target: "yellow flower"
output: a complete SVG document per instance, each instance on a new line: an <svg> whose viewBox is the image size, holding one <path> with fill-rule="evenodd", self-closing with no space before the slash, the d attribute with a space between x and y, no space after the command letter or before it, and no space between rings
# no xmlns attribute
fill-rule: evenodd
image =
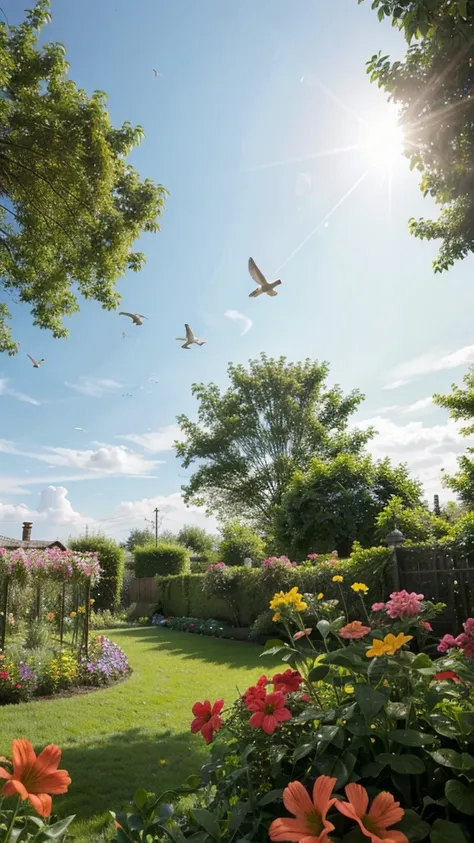
<svg viewBox="0 0 474 843"><path fill-rule="evenodd" d="M343 576L339 575L335 575L332 579L332 582L337 583L342 583L343 581Z"/></svg>
<svg viewBox="0 0 474 843"><path fill-rule="evenodd" d="M278 612L273 615L272 620L274 622L278 622L281 618L281 614L282 613Z"/></svg>
<svg viewBox="0 0 474 843"><path fill-rule="evenodd" d="M373 639L371 648L366 651L366 657L371 658L375 657L379 657L387 653L387 646L383 640L377 639Z"/></svg>
<svg viewBox="0 0 474 843"><path fill-rule="evenodd" d="M69 618L75 618L77 614L75 611L71 611L69 616L71 617Z"/></svg>
<svg viewBox="0 0 474 843"><path fill-rule="evenodd" d="M79 606L77 610L79 614L85 614L85 606Z"/></svg>
<svg viewBox="0 0 474 843"><path fill-rule="evenodd" d="M269 605L271 609L277 610L276 614L280 615L279 609L283 607L290 607L297 611L303 611L308 608L303 599L303 595L299 593L297 585L290 590L287 592L280 591L279 593L275 593Z"/></svg>
<svg viewBox="0 0 474 843"><path fill-rule="evenodd" d="M89 604L90 606L94 605L95 601L95 599L91 599L89 600Z"/></svg>
<svg viewBox="0 0 474 843"><path fill-rule="evenodd" d="M159 763L160 763L161 767L162 766L168 765L166 764L168 763L166 759L160 759Z"/></svg>
<svg viewBox="0 0 474 843"><path fill-rule="evenodd" d="M375 743L375 738L371 737L370 740L371 743Z"/></svg>
<svg viewBox="0 0 474 843"><path fill-rule="evenodd" d="M322 593L318 593L317 598L318 600L322 600L324 598L324 594Z"/></svg>
<svg viewBox="0 0 474 843"><path fill-rule="evenodd" d="M409 641L412 640L413 636L400 633L396 636L391 633L386 635L384 639L385 648L388 655L393 655L405 644Z"/></svg>
<svg viewBox="0 0 474 843"><path fill-rule="evenodd" d="M367 594L369 590L368 586L363 583L359 583L355 582L351 587L354 592L359 593Z"/></svg>

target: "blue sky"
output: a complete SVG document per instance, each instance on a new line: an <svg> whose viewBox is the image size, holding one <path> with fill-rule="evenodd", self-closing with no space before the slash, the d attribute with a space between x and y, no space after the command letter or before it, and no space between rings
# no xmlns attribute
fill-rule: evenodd
<svg viewBox="0 0 474 843"><path fill-rule="evenodd" d="M195 413L190 384L203 380L225 385L227 361L244 362L263 351L297 360L307 356L331 362L331 380L347 390L358 386L367 396L356 422L373 425L380 431L372 446L374 454L407 461L425 485L427 496L440 491L439 468L451 469L466 445L445 412L430 405L429 396L459 381L473 358L472 315L474 300L471 257L440 277L430 267L437 245L418 241L408 235L407 218L430 215L434 209L418 190L418 177L399 154L392 158L391 173L380 161L380 151L365 143L375 127L394 118L394 110L365 74L365 63L379 48L396 58L406 47L400 32L379 23L369 3L266 0L223 3L219 0L133 0L82 1L52 0L53 21L42 37L66 44L71 78L90 93L95 89L107 91L113 124L126 120L143 125L146 137L131 159L141 174L161 182L170 192L160 234L141 238L147 262L140 275L130 273L119 282L123 309L148 315L142 328L89 302L70 321L70 339L55 340L32 325L26 308L13 306L20 356L0 359L0 534L17 536L24 517L33 519L35 538L66 537L88 525L122 539L159 505L165 529L176 529L185 522L205 523L196 509L186 512L179 495L183 472L171 449L177 413ZM278 298L247 298L254 285L245 268L250 254L268 275L283 279ZM183 352L176 340L186 321L207 344ZM2 0L11 24L20 20L17 0ZM32 369L25 353L47 360L40 370ZM231 319L225 311L238 311L245 319Z"/></svg>

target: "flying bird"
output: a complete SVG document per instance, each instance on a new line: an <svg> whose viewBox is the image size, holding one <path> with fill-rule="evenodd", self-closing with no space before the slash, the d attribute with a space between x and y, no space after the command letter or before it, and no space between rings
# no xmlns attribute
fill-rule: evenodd
<svg viewBox="0 0 474 843"><path fill-rule="evenodd" d="M77 431L86 432L86 429L83 428L78 426L75 426L73 429Z"/></svg>
<svg viewBox="0 0 474 843"><path fill-rule="evenodd" d="M162 74L158 71L155 69L153 69L153 70L155 77L161 77Z"/></svg>
<svg viewBox="0 0 474 843"><path fill-rule="evenodd" d="M273 297L278 295L277 291L274 288L282 283L281 280L279 280L269 283L254 261L252 257L250 257L248 263L249 272L254 281L260 286L258 288L250 293L249 297L255 298L264 293Z"/></svg>
<svg viewBox="0 0 474 843"><path fill-rule="evenodd" d="M184 343L181 347L184 349L189 349L190 345L195 344L201 346L205 344L205 341L196 338L192 330L189 325L190 324L185 323L186 334L186 338L180 337L182 338L175 338L180 341L184 341Z"/></svg>
<svg viewBox="0 0 474 843"><path fill-rule="evenodd" d="M30 360L32 363L34 368L40 368L41 364L45 362L44 359L41 359L37 361L29 354L27 354L27 356Z"/></svg>
<svg viewBox="0 0 474 843"><path fill-rule="evenodd" d="M141 314L125 312L119 312L119 315L123 315L127 316L132 319L133 323L138 326L142 326L142 319L147 319L147 317Z"/></svg>
<svg viewBox="0 0 474 843"><path fill-rule="evenodd" d="M122 333L122 338L125 339L129 337L128 332L127 334L124 330Z"/></svg>

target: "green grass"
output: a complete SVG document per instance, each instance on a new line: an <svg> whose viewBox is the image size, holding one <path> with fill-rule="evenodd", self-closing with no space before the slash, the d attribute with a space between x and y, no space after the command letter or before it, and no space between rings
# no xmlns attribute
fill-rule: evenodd
<svg viewBox="0 0 474 843"><path fill-rule="evenodd" d="M11 739L25 736L38 750L48 743L57 743L63 751L62 767L69 771L72 781L68 795L54 797L53 810L62 816L76 814L75 832L80 837L86 837L104 824L109 809L121 810L139 786L156 793L178 786L193 772L197 772L206 755L207 748L202 738L190 734L191 708L195 700L224 698L228 704L256 678L271 667L268 660L260 660L261 647L247 643L209 638L148 627L108 631L107 635L124 648L134 672L130 679L111 688L85 694L0 708L0 755L10 756Z"/></svg>

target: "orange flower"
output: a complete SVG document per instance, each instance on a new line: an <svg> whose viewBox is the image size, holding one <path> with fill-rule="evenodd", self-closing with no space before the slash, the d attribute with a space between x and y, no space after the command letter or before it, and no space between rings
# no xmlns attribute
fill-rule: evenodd
<svg viewBox="0 0 474 843"><path fill-rule="evenodd" d="M310 636L312 632L312 628L304 628L306 629L296 632L293 636L293 640L296 641L301 639L301 638Z"/></svg>
<svg viewBox="0 0 474 843"><path fill-rule="evenodd" d="M269 836L272 841L290 841L290 843L298 843L304 839L304 843L329 843L328 834L334 830L334 826L326 817L327 813L336 801L336 799L330 798L337 779L326 776L321 776L316 779L313 788L313 800L300 782L291 782L283 791L283 801L287 810L294 815L294 818L280 818L273 821L269 829Z"/></svg>
<svg viewBox="0 0 474 843"><path fill-rule="evenodd" d="M18 739L12 741L12 752L13 774L0 767L0 779L7 779L0 792L7 797L17 794L23 800L29 799L33 807L40 816L46 817L50 816L52 805L51 794L60 794L66 792L71 781L67 771L57 769L61 756L61 750L55 744L47 745L37 757L31 743L25 739Z"/></svg>
<svg viewBox="0 0 474 843"><path fill-rule="evenodd" d="M372 843L380 843L386 839L392 843L409 843L406 835L399 831L389 830L388 827L401 821L404 811L389 792L381 792L374 799L369 811L367 812L369 800L367 790L359 784L351 783L346 786L345 791L348 802L336 801L336 807L341 813L357 822L363 834L369 838Z"/></svg>
<svg viewBox="0 0 474 843"><path fill-rule="evenodd" d="M361 621L356 620L345 625L339 630L339 634L342 638L347 639L359 639L364 637L371 632L371 627L363 625Z"/></svg>

